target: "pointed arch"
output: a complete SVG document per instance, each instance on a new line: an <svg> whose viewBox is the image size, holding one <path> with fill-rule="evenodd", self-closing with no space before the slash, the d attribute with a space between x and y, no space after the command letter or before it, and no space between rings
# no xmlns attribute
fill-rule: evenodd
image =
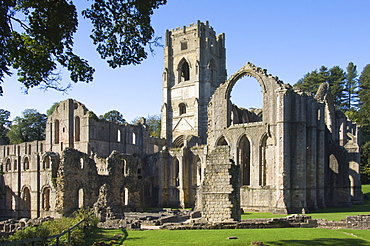
<svg viewBox="0 0 370 246"><path fill-rule="evenodd" d="M190 69L191 67L189 62L184 58L182 58L179 63L178 66L178 82L181 83L179 82L189 81L190 79Z"/></svg>
<svg viewBox="0 0 370 246"><path fill-rule="evenodd" d="M23 216L30 218L31 214L31 191L29 187L28 186L24 186L22 190L22 194L21 198L22 200L22 204Z"/></svg>
<svg viewBox="0 0 370 246"><path fill-rule="evenodd" d="M274 138L270 135L266 133L262 137L260 143L260 151L261 155L259 167L259 185L262 186L269 186L273 185L273 180L275 169L275 146L276 146Z"/></svg>
<svg viewBox="0 0 370 246"><path fill-rule="evenodd" d="M178 187L180 184L179 167L180 167L179 164L179 160L175 157L174 159L173 157L172 166L172 186Z"/></svg>
<svg viewBox="0 0 370 246"><path fill-rule="evenodd" d="M59 129L60 127L59 120L55 120L54 123L54 142L55 144L59 144Z"/></svg>
<svg viewBox="0 0 370 246"><path fill-rule="evenodd" d="M77 198L78 198L77 200L78 204L78 208L83 208L84 206L84 189L82 188L80 188L77 193Z"/></svg>
<svg viewBox="0 0 370 246"><path fill-rule="evenodd" d="M219 138L216 142L216 146L221 146L228 145L228 143L225 138L226 137L223 136L219 137Z"/></svg>
<svg viewBox="0 0 370 246"><path fill-rule="evenodd" d="M30 168L29 158L26 156L25 158L24 156L23 163L23 170L29 170Z"/></svg>
<svg viewBox="0 0 370 246"><path fill-rule="evenodd" d="M239 139L237 150L237 162L240 166L241 172L241 185L250 185L251 177L250 178L251 172L251 144L249 140L245 134Z"/></svg>
<svg viewBox="0 0 370 246"><path fill-rule="evenodd" d="M42 193L42 202L41 206L44 211L49 211L51 206L50 205L51 194L51 190L49 186L47 186L43 188Z"/></svg>
<svg viewBox="0 0 370 246"><path fill-rule="evenodd" d="M209 62L207 67L209 71L209 79L212 86L217 86L217 78L216 73L217 75L216 67L216 63L214 59L212 58Z"/></svg>
<svg viewBox="0 0 370 246"><path fill-rule="evenodd" d="M80 141L80 118L81 117L77 116L75 118L75 141Z"/></svg>

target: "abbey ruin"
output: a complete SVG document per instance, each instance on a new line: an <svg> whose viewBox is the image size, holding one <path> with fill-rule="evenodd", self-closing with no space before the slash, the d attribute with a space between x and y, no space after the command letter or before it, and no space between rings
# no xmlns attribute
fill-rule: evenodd
<svg viewBox="0 0 370 246"><path fill-rule="evenodd" d="M123 217L125 211L140 211L149 207L185 207L200 211L205 221L238 221L242 210L279 213L293 213L316 210L320 208L351 205L362 201L360 177L359 127L334 108L333 101L327 84L322 84L316 95L311 95L289 85L249 62L227 79L225 34L217 35L210 25L199 21L189 26L165 31L164 68L162 81L163 101L161 108L161 138L150 137L144 117L134 124L117 124L100 120L80 102L70 99L61 102L48 119L45 140L12 145L0 145L0 163L4 174L0 176L0 180L4 195L0 202L0 219L15 217L61 217L85 206L94 207L102 220ZM244 75L254 78L261 88L263 107L259 110L249 110L238 107L231 102L230 96L234 86Z"/></svg>

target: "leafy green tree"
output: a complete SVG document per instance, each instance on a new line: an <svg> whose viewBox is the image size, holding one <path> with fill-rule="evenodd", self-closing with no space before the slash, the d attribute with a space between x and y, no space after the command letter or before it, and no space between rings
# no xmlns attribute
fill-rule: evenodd
<svg viewBox="0 0 370 246"><path fill-rule="evenodd" d="M2 0L0 6L0 84L6 75L10 76L12 68L17 71L20 81L24 86L26 90L38 86L45 89L52 88L58 90L65 90L69 87L64 88L60 86L60 68L66 68L70 73L70 79L74 82L89 82L93 80L94 69L85 60L73 52L73 36L78 26L78 14L73 0ZM166 3L166 0L93 0L90 7L82 11L82 16L91 20L93 27L91 37L102 59L106 59L109 65L114 68L130 64L138 64L148 56L145 48L153 44L158 44L151 26L151 17L153 10ZM3 92L0 86L0 96Z"/></svg>
<svg viewBox="0 0 370 246"><path fill-rule="evenodd" d="M24 142L28 142L36 140L45 140L45 134L46 124L47 118L45 114L40 114L37 110L33 109L27 109L22 112L22 117L18 116L14 118L13 123L10 127L10 129L7 133L7 137L9 138L11 144L15 144Z"/></svg>
<svg viewBox="0 0 370 246"><path fill-rule="evenodd" d="M150 136L160 138L161 128L161 119L160 115L151 115L147 117L146 123L148 127Z"/></svg>
<svg viewBox="0 0 370 246"><path fill-rule="evenodd" d="M47 117L51 116L51 115L59 105L61 103L59 102L55 102L47 111L46 113Z"/></svg>
<svg viewBox="0 0 370 246"><path fill-rule="evenodd" d="M148 116L145 120L145 124L147 125L149 132L149 134L150 136L159 138L160 137L161 127L161 119L160 115L148 115ZM143 117L137 117L133 119L131 123L133 124L137 124L142 118Z"/></svg>
<svg viewBox="0 0 370 246"><path fill-rule="evenodd" d="M123 117L123 116L119 111L115 110L111 110L103 115L100 115L99 118L105 120L109 121L114 123L121 124L125 123L126 121Z"/></svg>
<svg viewBox="0 0 370 246"><path fill-rule="evenodd" d="M316 93L320 85L325 82L329 83L331 91L334 97L334 103L337 108L343 107L344 103L344 92L345 74L344 70L339 67L340 66L335 66L328 70L328 67L322 66L319 71L315 70L307 74L294 85L298 87L304 91L310 92L314 94Z"/></svg>
<svg viewBox="0 0 370 246"><path fill-rule="evenodd" d="M370 182L370 141L367 141L366 143L361 146L361 180L363 184L369 184Z"/></svg>
<svg viewBox="0 0 370 246"><path fill-rule="evenodd" d="M7 144L9 143L9 139L6 135L6 134L9 130L10 124L11 126L11 121L9 120L10 116L10 112L6 110L2 109L0 109L0 145L3 144Z"/></svg>
<svg viewBox="0 0 370 246"><path fill-rule="evenodd" d="M370 64L367 64L363 70L359 79L359 87L360 89L358 93L360 100L361 107L359 111L362 125L369 125L370 123Z"/></svg>

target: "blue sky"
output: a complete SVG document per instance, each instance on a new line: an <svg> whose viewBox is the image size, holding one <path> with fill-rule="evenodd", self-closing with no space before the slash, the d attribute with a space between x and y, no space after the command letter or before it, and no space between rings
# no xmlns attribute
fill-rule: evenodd
<svg viewBox="0 0 370 246"><path fill-rule="evenodd" d="M352 61L357 67L359 74L370 61L370 1L366 0L285 1L267 0L254 1L250 0L239 1L233 0L169 0L167 4L156 10L152 18L152 23L157 36L163 36L165 30L188 25L197 21L208 21L217 33L226 33L227 72L229 77L248 61L260 67L267 69L269 73L277 76L286 83L294 84L308 72L317 69L322 65L330 67L337 65L344 69ZM75 37L75 52L89 61L96 70L93 83L73 83L72 88L67 94L50 90L45 92L38 89L31 89L27 95L23 94L21 85L15 76L6 78L3 85L4 96L0 98L0 107L10 111L12 117L19 116L24 109L33 108L44 114L54 102L72 98L85 104L87 108L99 115L114 109L120 111L128 121L140 116L159 114L162 102L161 79L163 68L163 48L155 48L156 56L151 56L140 65L122 67L114 70L108 67L105 62L99 58L91 41L88 37L91 28L87 20L81 19L79 29ZM260 94L257 81L250 79L245 79L238 82L233 91L233 98L240 107L260 107ZM63 72L63 84L69 83L69 73ZM92 1L78 6L80 11Z"/></svg>

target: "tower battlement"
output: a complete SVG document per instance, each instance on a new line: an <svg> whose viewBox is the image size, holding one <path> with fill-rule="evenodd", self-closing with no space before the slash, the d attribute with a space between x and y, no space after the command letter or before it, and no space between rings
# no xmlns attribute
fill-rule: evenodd
<svg viewBox="0 0 370 246"><path fill-rule="evenodd" d="M188 26L178 27L168 30L166 30L165 39L165 45L168 46L170 45L169 39L171 35L173 37L183 36L189 34L196 33L196 37L217 37L218 40L220 35L221 35L223 38L224 34L216 35L216 33L213 28L214 27L210 26L208 21L202 23L199 19L196 23L190 23Z"/></svg>

